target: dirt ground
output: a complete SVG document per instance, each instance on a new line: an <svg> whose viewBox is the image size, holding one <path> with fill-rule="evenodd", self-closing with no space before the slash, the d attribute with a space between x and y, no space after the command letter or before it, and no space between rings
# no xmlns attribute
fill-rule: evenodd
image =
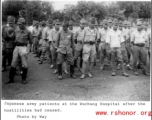
<svg viewBox="0 0 152 120"><path fill-rule="evenodd" d="M7 100L81 100L114 101L149 101L150 99L150 77L142 74L141 70L139 70L140 75L139 76L135 76L132 71L126 71L131 75L127 78L121 75L121 70L117 71L117 75L113 78L111 75L110 67L106 67L105 71L100 71L99 68L99 63L95 66L94 66L93 70L94 78L90 79L88 77L82 80L79 78L81 74L81 73L76 67L75 74L79 77L76 79L72 79L67 75L63 75L64 79L62 81L57 79L58 75L53 74L54 70L49 68L49 64L46 60L42 65L39 65L37 60L31 52L28 59L29 63L28 79L27 77L28 84L24 85L21 82L21 76L19 75L15 76L15 83L7 85L3 84L2 85L2 99ZM7 67L7 71L2 73L2 83L6 82L8 79L9 69L11 68Z"/></svg>

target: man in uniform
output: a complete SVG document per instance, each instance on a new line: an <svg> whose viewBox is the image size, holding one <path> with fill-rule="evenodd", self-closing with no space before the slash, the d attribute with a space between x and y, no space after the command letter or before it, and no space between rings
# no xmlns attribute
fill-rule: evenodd
<svg viewBox="0 0 152 120"><path fill-rule="evenodd" d="M58 72L57 67L57 61L56 63L57 57L57 50L56 52L57 48L57 38L60 28L60 22L57 18L54 22L54 27L51 31L49 38L49 40L51 43L50 49L52 57L52 60L53 66L55 69L54 74L56 74Z"/></svg>
<svg viewBox="0 0 152 120"><path fill-rule="evenodd" d="M59 33L57 37L57 50L58 54L57 56L58 72L59 76L57 77L61 80L63 78L62 75L62 64L65 60L65 59L69 62L70 68L70 74L71 78L76 78L76 76L74 74L74 68L73 53L72 55L73 51L74 43L73 37L74 39L73 34L73 33L68 30L69 23L68 21L64 21L62 25L63 28Z"/></svg>
<svg viewBox="0 0 152 120"><path fill-rule="evenodd" d="M35 27L34 27L32 32L33 38L33 52L37 54L36 55L35 57L38 57L38 50L37 52L38 46L38 39L40 30L39 27L39 22L37 21L35 21Z"/></svg>
<svg viewBox="0 0 152 120"><path fill-rule="evenodd" d="M95 45L97 41L97 30L95 28L96 21L94 17L90 19L89 23L89 27L85 29L84 34L84 40L83 44L84 42L83 51L83 63L82 70L82 74L80 78L83 79L85 78L86 67L87 67L88 62L90 62L89 66L89 70L88 74L91 79L93 77L91 71L92 73L92 69L96 56L96 47Z"/></svg>
<svg viewBox="0 0 152 120"><path fill-rule="evenodd" d="M18 26L19 26L15 31L15 38L16 46L13 53L13 58L10 71L9 76L9 81L5 84L12 83L14 82L15 70L18 64L19 58L19 57L21 58L22 68L23 73L22 76L22 83L25 84L27 83L26 80L28 66L27 59L28 56L27 56L30 51L30 45L32 42L32 37L30 32L25 26L25 19L23 18L19 18L18 21Z"/></svg>
<svg viewBox="0 0 152 120"><path fill-rule="evenodd" d="M99 43L100 41L99 48L99 52L100 56L99 54L100 58L100 70L103 70L104 68L104 60L107 56L108 59L109 56L106 45L106 39L109 29L108 28L108 24L107 20L104 20L103 23L103 29L101 29L99 30L98 39Z"/></svg>
<svg viewBox="0 0 152 120"><path fill-rule="evenodd" d="M128 77L128 75L129 74L125 73L125 69L123 64L123 60L121 52L121 43L125 41L124 40L121 33L118 29L118 20L114 20L113 23L114 24L112 29L108 32L106 40L106 44L107 42L110 49L111 53L110 52L111 56L111 60L112 74L110 75L114 76L116 75L116 71L114 63L115 61L116 58L119 63L120 63L122 70L122 75L126 77Z"/></svg>
<svg viewBox="0 0 152 120"><path fill-rule="evenodd" d="M139 75L137 71L137 64L138 62L142 62L143 64L142 63L143 74L150 76L149 75L147 72L147 67L146 69L147 61L147 54L148 56L147 51L145 46L145 42L147 38L146 35L146 33L142 30L143 28L142 23L143 22L139 21L137 23L137 30L133 32L132 36L131 37L131 41L133 45L133 54L134 62L133 67L134 73L135 75Z"/></svg>
<svg viewBox="0 0 152 120"><path fill-rule="evenodd" d="M77 63L78 56L79 58L80 56L80 67L82 67L82 61L83 63L82 56L82 50L83 46L84 34L84 30L86 21L83 19L81 19L80 24L80 28L76 31L74 40L76 44L75 43L74 56L74 62Z"/></svg>
<svg viewBox="0 0 152 120"><path fill-rule="evenodd" d="M14 45L15 38L14 35L15 27L14 22L15 24L15 18L11 16L8 16L7 20L8 26L3 26L2 31L2 37L3 47L3 51L2 56L3 54L2 61L2 72L5 71L6 71L6 62L8 59L8 65L10 66L12 61L13 51L15 46Z"/></svg>

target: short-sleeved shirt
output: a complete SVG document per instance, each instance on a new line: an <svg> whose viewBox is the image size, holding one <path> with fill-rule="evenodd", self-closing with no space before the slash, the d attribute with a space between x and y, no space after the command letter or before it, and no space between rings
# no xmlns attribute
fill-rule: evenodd
<svg viewBox="0 0 152 120"><path fill-rule="evenodd" d="M67 30L66 32L62 29L59 33L57 37L57 43L58 47L57 52L59 52L65 54L67 53L68 54L72 52L73 42L73 33L71 31Z"/></svg>
<svg viewBox="0 0 152 120"><path fill-rule="evenodd" d="M111 48L116 48L116 47L120 48L121 47L121 43L124 42L124 39L122 35L120 30L114 31L115 30L110 30L107 35L106 42L107 43L109 43Z"/></svg>
<svg viewBox="0 0 152 120"><path fill-rule="evenodd" d="M146 33L147 32L141 31L140 32L136 30L136 31L133 32L131 37L131 41L135 43L136 44L140 43L144 43L145 44L147 38Z"/></svg>
<svg viewBox="0 0 152 120"><path fill-rule="evenodd" d="M89 42L90 41L95 42L97 38L97 30L95 28L91 30L90 28L86 28L84 31L84 42Z"/></svg>
<svg viewBox="0 0 152 120"><path fill-rule="evenodd" d="M34 37L38 37L39 33L40 33L40 29L35 27L34 26L32 33L32 34Z"/></svg>
<svg viewBox="0 0 152 120"><path fill-rule="evenodd" d="M25 44L29 44L30 43L31 44L32 43L31 36L31 32L26 28L23 30L22 30L18 27L15 31L15 41L21 43Z"/></svg>
<svg viewBox="0 0 152 120"><path fill-rule="evenodd" d="M123 28L122 31L122 37L123 35L125 42L127 39L128 41L130 37L130 33L129 29L125 28L127 29Z"/></svg>
<svg viewBox="0 0 152 120"><path fill-rule="evenodd" d="M107 29L101 28L103 29L99 29L98 38L99 39L101 39L99 40L103 42L106 41L106 38L109 31L109 29L105 30Z"/></svg>
<svg viewBox="0 0 152 120"><path fill-rule="evenodd" d="M75 33L75 40L76 38L78 42L79 41L83 42L84 38L84 28L83 31L80 27Z"/></svg>

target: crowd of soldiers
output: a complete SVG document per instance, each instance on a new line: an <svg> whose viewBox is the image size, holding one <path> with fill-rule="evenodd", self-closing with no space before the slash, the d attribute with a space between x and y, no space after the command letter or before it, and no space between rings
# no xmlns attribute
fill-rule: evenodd
<svg viewBox="0 0 152 120"><path fill-rule="evenodd" d="M2 40L3 46L2 57L3 55L2 64L2 72L6 71L7 62L11 67L9 75L9 81L5 84L13 83L16 72L16 67L19 66L21 73L22 79L22 83L25 84L27 83L26 78L27 77L28 65L27 60L29 52L33 52L35 54L35 58L39 61L39 64L44 64L44 60L48 60L50 64L50 68L54 70L53 74L58 74L58 79L63 79L62 72L69 74L71 78L76 78L74 71L77 66L82 73L80 77L82 79L86 78L86 73L88 73L88 77L93 78L92 70L93 72L93 66L96 65L96 59L98 58L100 61L100 69L101 71L105 69L106 65L110 65L112 70L111 75L114 76L116 75L116 70L121 68L122 72L122 76L129 77L125 70L126 68L133 71L134 75L139 75L138 70L139 66L143 70L143 74L150 75L147 69L150 64L151 38L151 30L148 29L148 23L145 21L137 21L137 25L135 29L131 29L131 23L128 21L119 21L116 19L104 19L98 24L95 18L91 16L90 20L81 19L77 30L74 30L74 25L73 21L64 20L62 23L57 19L54 20L50 19L40 22L34 20L33 25L28 28L26 26L26 22L24 18L19 18L16 26L14 25L15 21L15 18L9 15L7 20L8 24L2 27ZM70 72L68 73L68 68Z"/></svg>

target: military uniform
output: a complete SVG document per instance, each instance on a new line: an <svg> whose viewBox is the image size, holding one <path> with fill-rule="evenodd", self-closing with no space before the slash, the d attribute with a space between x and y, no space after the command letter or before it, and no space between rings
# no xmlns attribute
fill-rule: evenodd
<svg viewBox="0 0 152 120"><path fill-rule="evenodd" d="M55 69L54 73L57 73L57 37L60 30L59 28L58 30L54 28L53 30L52 28L49 38L50 43L51 41L50 49L52 57L52 60L53 66ZM55 22L55 26L57 24L61 25L60 24L59 20L56 20Z"/></svg>
<svg viewBox="0 0 152 120"><path fill-rule="evenodd" d="M58 54L57 57L58 71L59 75L58 78L61 79L62 79L62 64L65 60L65 59L69 62L70 66L70 73L72 78L75 78L74 73L74 68L73 53L72 55L73 51L74 43L73 37L73 33L68 30L68 25L69 25L68 21L64 21L63 23L63 27L64 27L59 33L57 37L57 50Z"/></svg>
<svg viewBox="0 0 152 120"><path fill-rule="evenodd" d="M76 41L74 52L74 61L76 62L78 58L79 56L80 58L80 67L82 67L82 52L83 46L84 34L84 28L82 29L83 28L79 28L76 32L75 35L75 43ZM84 19L83 18L80 22L80 24L85 24L86 23Z"/></svg>
<svg viewBox="0 0 152 120"><path fill-rule="evenodd" d="M6 62L8 59L8 65L11 65L12 60L13 52L15 45L14 43L15 39L14 33L15 29L15 26L11 26L7 25L9 26L3 26L2 31L2 43L3 47L2 56L2 64L3 70L1 71L5 71L6 69ZM7 22L9 23L13 23L15 22L15 18L11 16L8 16Z"/></svg>
<svg viewBox="0 0 152 120"><path fill-rule="evenodd" d="M94 27L92 28L89 27L85 29L84 34L84 40L83 44L84 42L83 51L83 61L82 76L80 77L81 79L85 78L85 74L86 68L87 63L90 62L89 73L88 72L89 77L92 77L91 70L92 72L92 68L96 57L96 45L95 45L97 41L97 31L95 27L94 28L95 22L96 24L95 18L91 18L90 21L90 25Z"/></svg>
<svg viewBox="0 0 152 120"><path fill-rule="evenodd" d="M147 51L145 46L146 40L147 39L146 34L142 29L142 22L140 21L137 22L138 30L134 31L131 38L131 42L132 42L134 46L133 47L133 56L134 62L133 67L134 67L133 71L134 69L134 74L137 75L138 75L137 68L137 64L139 61L140 59L143 64L142 69L143 67L143 72L145 75L149 75L147 72L146 66L147 62Z"/></svg>
<svg viewBox="0 0 152 120"><path fill-rule="evenodd" d="M28 66L27 61L28 56L26 55L29 53L30 49L30 44L32 43L32 39L30 31L24 26L24 28L20 29L22 28L18 27L15 31L15 38L16 46L13 52L13 58L10 71L9 77L9 81L6 83L10 83L14 82L14 80L15 70L18 64L19 58L20 56L21 60L23 73L22 76L22 83L25 84L26 82L27 70ZM19 26L20 24L25 24L25 20L24 18L20 18L18 21Z"/></svg>
<svg viewBox="0 0 152 120"><path fill-rule="evenodd" d="M107 42L109 46L111 50L110 49L111 53L110 51L111 56L111 60L112 74L110 75L114 76L116 75L115 71L116 72L115 66L114 64L116 58L117 60L121 65L122 69L122 75L128 77L128 74L126 74L124 68L123 63L123 59L121 51L121 43L124 42L124 39L122 35L120 30L117 30L119 29L115 27L118 25L118 21L116 20L112 22L114 23L113 30L110 30L107 35L106 42L106 44Z"/></svg>
<svg viewBox="0 0 152 120"><path fill-rule="evenodd" d="M106 38L109 31L108 26L106 25L108 25L107 21L105 19L103 22L103 26L106 26L107 26L107 27L108 28L104 28L104 27L103 28L99 30L98 38L99 42L99 52L100 56L99 54L100 58L100 70L103 70L104 66L104 59L107 57L109 57L108 51L106 45Z"/></svg>

